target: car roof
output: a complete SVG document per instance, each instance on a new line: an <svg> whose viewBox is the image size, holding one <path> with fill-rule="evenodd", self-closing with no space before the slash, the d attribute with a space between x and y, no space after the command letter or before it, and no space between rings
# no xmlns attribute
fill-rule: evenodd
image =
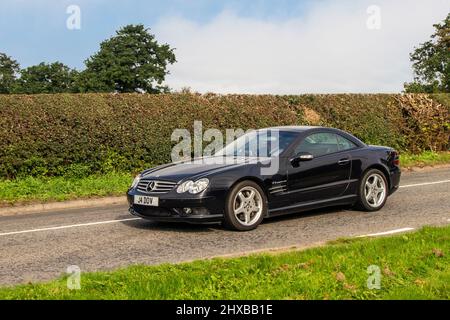
<svg viewBox="0 0 450 320"><path fill-rule="evenodd" d="M302 132L313 129L320 128L324 128L325 130L325 127L315 126L275 126L277 127L272 127L260 129L263 130L273 130L297 132Z"/></svg>

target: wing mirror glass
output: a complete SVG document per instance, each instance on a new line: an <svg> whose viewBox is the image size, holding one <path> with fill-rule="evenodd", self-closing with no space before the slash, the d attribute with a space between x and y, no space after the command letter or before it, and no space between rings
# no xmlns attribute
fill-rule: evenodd
<svg viewBox="0 0 450 320"><path fill-rule="evenodd" d="M293 158L290 161L293 167L298 167L300 163L300 162L307 161L314 159L314 157L311 153L305 152L300 152Z"/></svg>

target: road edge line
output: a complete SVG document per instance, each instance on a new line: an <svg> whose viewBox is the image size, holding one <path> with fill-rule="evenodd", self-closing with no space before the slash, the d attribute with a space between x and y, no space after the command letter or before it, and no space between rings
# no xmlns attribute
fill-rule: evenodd
<svg viewBox="0 0 450 320"><path fill-rule="evenodd" d="M400 185L399 188L406 188L413 187L424 186L440 184L446 183L450 183L450 179L448 180L444 180L429 182L418 183L406 185Z"/></svg>
<svg viewBox="0 0 450 320"><path fill-rule="evenodd" d="M395 229L381 232L368 234L360 235L354 237L356 238L373 237L389 235L400 233L407 232L415 230L415 228L409 227L405 227L403 228Z"/></svg>
<svg viewBox="0 0 450 320"><path fill-rule="evenodd" d="M55 226L38 228L34 229L20 230L1 233L0 232L0 237L5 236L30 233L39 232L58 230L89 226L108 224L115 223L124 222L129 221L140 220L143 218L136 217L132 217L134 218L129 218L112 220L98 221L86 223L83 223L68 225Z"/></svg>

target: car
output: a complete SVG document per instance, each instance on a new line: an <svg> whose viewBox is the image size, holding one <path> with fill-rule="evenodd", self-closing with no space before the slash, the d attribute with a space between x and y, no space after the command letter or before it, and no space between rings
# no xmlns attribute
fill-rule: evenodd
<svg viewBox="0 0 450 320"><path fill-rule="evenodd" d="M334 128L306 126L282 126L255 130L245 134L211 156L191 161L182 161L163 165L143 171L134 180L127 193L130 214L154 221L179 221L193 223L214 223L221 222L227 227L233 230L245 231L255 229L265 218L331 206L342 205L350 205L369 212L380 210L385 204L388 197L398 189L401 175L398 152L390 147L368 145L349 133ZM256 142L266 142L270 147L265 147L266 155ZM251 150L252 145L257 146L256 150Z"/></svg>

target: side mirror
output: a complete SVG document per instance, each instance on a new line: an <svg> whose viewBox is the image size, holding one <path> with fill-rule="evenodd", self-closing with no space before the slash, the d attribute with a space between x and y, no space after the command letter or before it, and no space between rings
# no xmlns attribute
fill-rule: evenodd
<svg viewBox="0 0 450 320"><path fill-rule="evenodd" d="M300 163L300 162L307 161L314 159L314 157L311 153L305 152L300 152L293 158L290 161L293 167L298 167Z"/></svg>

